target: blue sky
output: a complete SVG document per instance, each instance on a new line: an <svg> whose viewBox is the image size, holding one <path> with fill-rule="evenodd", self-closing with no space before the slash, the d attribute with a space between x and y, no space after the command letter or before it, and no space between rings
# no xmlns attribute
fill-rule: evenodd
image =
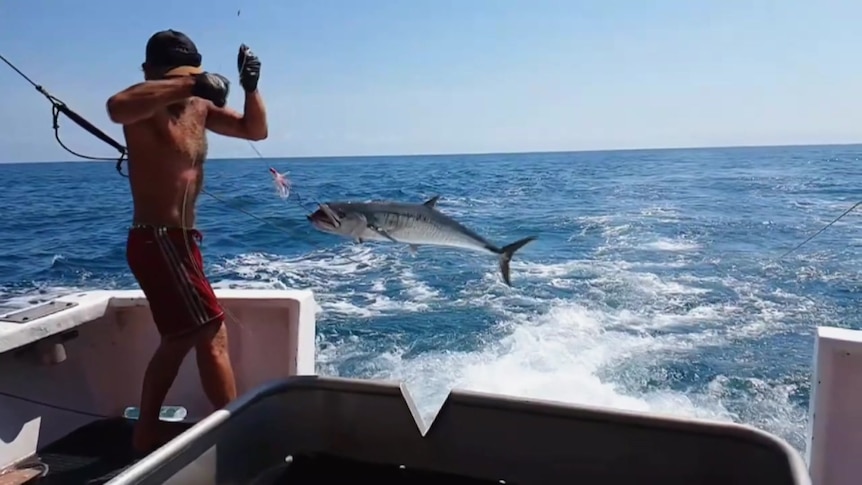
<svg viewBox="0 0 862 485"><path fill-rule="evenodd" d="M270 112L270 138L257 146L265 156L311 156L372 154L453 153L769 144L846 143L862 141L862 30L862 1L738 0L530 0L205 0L125 2L102 0L0 1L0 51L69 105L121 140L121 129L108 121L103 105L109 95L139 80L146 38L158 29L173 28L188 33L202 50L206 67L235 79L235 53L241 41L250 45L263 60L261 87ZM52 141L50 105L5 66L0 66L0 161L65 160L70 158ZM64 138L77 150L103 155L113 154L67 121L63 126ZM211 157L254 157L247 143L212 135ZM237 83L229 104L243 108Z"/></svg>

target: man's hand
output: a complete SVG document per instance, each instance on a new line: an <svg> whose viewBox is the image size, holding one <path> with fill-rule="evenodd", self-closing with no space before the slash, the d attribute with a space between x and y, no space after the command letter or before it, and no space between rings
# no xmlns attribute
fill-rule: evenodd
<svg viewBox="0 0 862 485"><path fill-rule="evenodd" d="M225 106L229 92L229 80L225 77L219 74L205 72L200 74L195 75L195 82L191 95L209 100L215 105L220 108Z"/></svg>
<svg viewBox="0 0 862 485"><path fill-rule="evenodd" d="M261 64L257 56L252 52L248 46L242 44L239 49L237 63L241 85L247 93L252 93L256 91L260 75Z"/></svg>

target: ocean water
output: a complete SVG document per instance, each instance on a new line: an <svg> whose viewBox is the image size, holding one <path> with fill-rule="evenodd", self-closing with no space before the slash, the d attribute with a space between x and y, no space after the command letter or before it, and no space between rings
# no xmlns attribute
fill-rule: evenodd
<svg viewBox="0 0 862 485"><path fill-rule="evenodd" d="M841 146L359 158L210 161L207 166L207 188L225 201L201 195L199 215L206 269L217 287L314 289L318 303L318 370L320 374L404 380L426 416L433 416L450 387L747 423L779 435L803 450L814 330L817 324L862 328L857 279L862 263L862 234L853 213L787 258L775 260L859 199L861 147ZM15 308L81 289L137 287L124 260L124 240L131 213L127 182L107 163L0 164L0 309ZM423 247L413 256L406 248L386 243L357 244L312 230L300 205L277 197L267 167L289 172L296 191L309 200L384 199L419 202L439 193L439 208L501 245L535 233L540 238L517 253L512 266L513 289L502 284L495 259L479 253Z"/></svg>

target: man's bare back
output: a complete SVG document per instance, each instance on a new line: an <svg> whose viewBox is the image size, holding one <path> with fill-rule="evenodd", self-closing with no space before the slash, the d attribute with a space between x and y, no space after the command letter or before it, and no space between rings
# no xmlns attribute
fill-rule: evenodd
<svg viewBox="0 0 862 485"><path fill-rule="evenodd" d="M162 339L145 372L142 388L140 417L135 429L134 446L138 451L150 451L164 441L159 431L159 411L185 357L194 347L203 390L215 408L221 408L236 397L236 385L229 357L224 312L204 272L203 260L199 246L202 236L195 228L195 204L203 182L203 166L207 153L206 130L232 137L257 140L267 138L267 121L262 99L257 89L260 67L259 59L244 44L240 47L237 61L241 84L245 92L244 114L225 108L230 82L222 75L205 72L201 66L202 58L193 42L181 32L169 30L156 33L147 43L146 60L143 65L145 80L114 95L107 101L107 110L112 121L123 125L129 157L129 173L134 209L133 223L127 240L126 255L131 270L147 298L153 320Z"/></svg>
<svg viewBox="0 0 862 485"><path fill-rule="evenodd" d="M203 182L203 166L207 153L206 123L210 102L197 98L191 98L152 117L123 127L129 150L129 174L134 208L133 222L137 224L190 228L195 226L195 204Z"/></svg>

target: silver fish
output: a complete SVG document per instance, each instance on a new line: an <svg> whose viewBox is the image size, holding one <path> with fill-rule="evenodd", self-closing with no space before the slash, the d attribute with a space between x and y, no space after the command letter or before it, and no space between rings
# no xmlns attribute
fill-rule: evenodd
<svg viewBox="0 0 862 485"><path fill-rule="evenodd" d="M497 246L448 216L435 209L440 196L436 196L421 204L414 204L384 201L366 202L332 202L320 204L319 209L306 217L317 230L324 232L350 238L359 243L366 241L386 241L407 244L413 252L421 245L439 246L471 250L497 255L503 279L507 285L511 286L510 273L510 261L514 253L528 243L535 240L537 236L527 237L502 247Z"/></svg>

